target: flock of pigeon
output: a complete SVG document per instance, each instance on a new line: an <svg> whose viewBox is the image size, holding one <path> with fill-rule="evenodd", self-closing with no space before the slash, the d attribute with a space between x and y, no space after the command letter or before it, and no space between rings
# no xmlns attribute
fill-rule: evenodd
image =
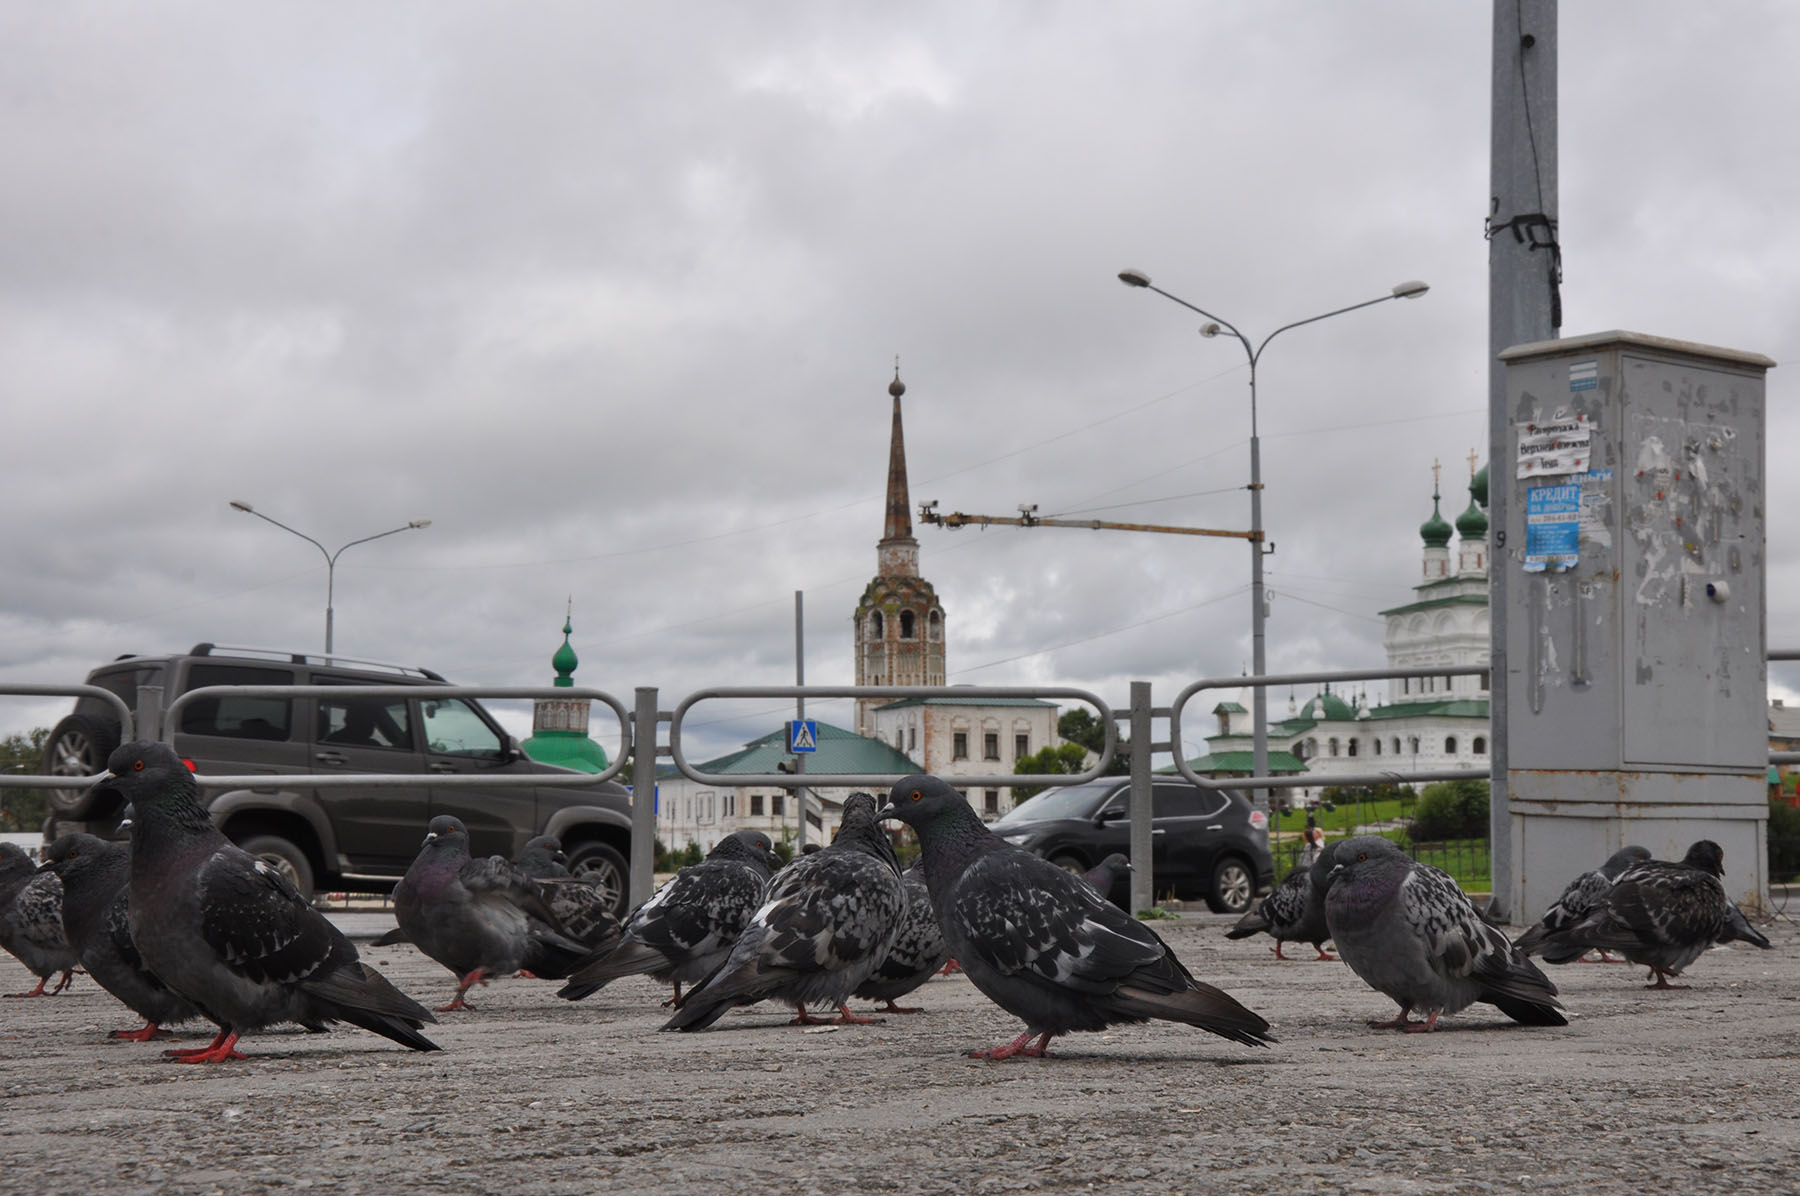
<svg viewBox="0 0 1800 1196"><path fill-rule="evenodd" d="M985 1059L1043 1055L1054 1036L1155 1019L1184 1023L1251 1047L1274 1042L1268 1022L1225 992L1194 977L1153 930L1105 897L1130 863L1114 856L1084 879L996 837L948 782L919 774L894 785L883 805L867 793L850 796L834 842L783 867L763 833L741 830L672 878L620 923L594 889L568 872L555 840L534 840L518 862L470 857L467 829L453 816L433 819L420 852L394 893L396 928L377 943L408 942L454 974L456 995L436 1012L470 1009L466 994L493 977L517 974L563 981L558 996L581 1001L620 976L645 975L672 986L666 1031L703 1031L731 1009L767 1000L792 1005L796 1024L817 1023L816 1009L835 1009L837 1024L869 1022L849 1009L850 998L884 1002L878 1013L915 1012L896 1003L942 970L959 967L979 991L1025 1024L1013 1041L969 1054ZM161 1027L202 1018L219 1030L209 1046L164 1054L192 1064L240 1059L239 1036L288 1021L316 1031L344 1021L420 1051L439 1049L422 1031L437 1018L360 960L355 947L277 872L228 842L203 810L194 776L166 744L135 742L116 749L103 781L132 807L129 844L76 833L56 840L40 870L17 847L0 847L0 942L40 978L30 997L65 988L77 965L146 1021L113 1037L145 1041L167 1034ZM1265 932L1282 942L1335 943L1343 963L1400 1007L1386 1027L1419 1032L1479 1001L1526 1025L1566 1025L1556 987L1529 957L1568 964L1597 949L1648 967L1661 988L1715 943L1742 940L1769 947L1723 892L1720 848L1702 840L1677 864L1631 846L1578 879L1516 944L1486 920L1450 877L1377 836L1330 843L1310 865L1294 869L1227 937ZM882 820L909 824L922 845L918 863L902 873Z"/></svg>

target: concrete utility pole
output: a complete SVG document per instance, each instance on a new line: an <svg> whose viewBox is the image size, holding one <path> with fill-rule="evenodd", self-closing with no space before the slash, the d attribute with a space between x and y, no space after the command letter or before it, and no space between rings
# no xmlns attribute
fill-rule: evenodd
<svg viewBox="0 0 1800 1196"><path fill-rule="evenodd" d="M1491 196L1487 220L1490 286L1489 373L1489 526L1495 536L1490 555L1491 682L1490 687L1491 859L1494 918L1508 920L1514 869L1508 791L1507 689L1511 675L1506 642L1509 572L1522 547L1505 541L1512 450L1506 406L1506 367L1497 355L1511 346L1556 338L1561 327L1561 250L1558 242L1557 135L1557 0L1494 0L1490 181Z"/></svg>

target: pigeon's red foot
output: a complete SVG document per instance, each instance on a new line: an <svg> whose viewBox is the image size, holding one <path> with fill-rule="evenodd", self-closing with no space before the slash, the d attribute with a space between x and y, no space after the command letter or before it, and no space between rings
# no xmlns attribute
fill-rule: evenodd
<svg viewBox="0 0 1800 1196"><path fill-rule="evenodd" d="M948 976L962 973L962 969L958 961L953 959L947 961L938 974Z"/></svg>
<svg viewBox="0 0 1800 1196"><path fill-rule="evenodd" d="M1668 982L1668 977L1658 969L1652 969L1652 974L1656 980L1655 984L1645 985L1646 989L1653 990L1665 990L1674 991L1685 990L1690 987L1686 985L1673 985Z"/></svg>
<svg viewBox="0 0 1800 1196"><path fill-rule="evenodd" d="M803 1025L810 1026L834 1024L828 1019L816 1018L809 1014L804 1005L796 1005L796 1015L788 1024L793 1025Z"/></svg>
<svg viewBox="0 0 1800 1196"><path fill-rule="evenodd" d="M1381 1029L1396 1029L1403 1030L1412 1025L1419 1024L1412 1021L1409 1016L1411 1007L1409 1005L1403 1007L1393 1020L1385 1021L1374 1020L1367 1023L1370 1028Z"/></svg>
<svg viewBox="0 0 1800 1196"><path fill-rule="evenodd" d="M678 981L673 983L673 995L662 1003L662 1008L668 1008L679 1009L682 1004L681 984Z"/></svg>
<svg viewBox="0 0 1800 1196"><path fill-rule="evenodd" d="M11 999L18 998L30 998L48 995L45 990L45 981L41 979L34 989L23 992L3 994L5 998Z"/></svg>
<svg viewBox="0 0 1800 1196"><path fill-rule="evenodd" d="M1282 952L1282 941L1277 939L1275 945L1272 949L1274 955L1276 959L1285 961L1287 958Z"/></svg>
<svg viewBox="0 0 1800 1196"><path fill-rule="evenodd" d="M485 968L477 967L462 978L453 1000L448 1004L438 1007L437 1012L450 1012L463 1010L474 1011L476 1008L466 1002L465 995L470 988L477 985L487 985L488 975Z"/></svg>
<svg viewBox="0 0 1800 1196"><path fill-rule="evenodd" d="M538 975L527 969L520 969L518 973L516 974L518 978L531 979L538 979Z"/></svg>
<svg viewBox="0 0 1800 1196"><path fill-rule="evenodd" d="M206 1048L170 1050L164 1052L164 1058L181 1063L209 1064L233 1060L243 1060L247 1057L234 1049L238 1034L229 1030L222 1030Z"/></svg>
<svg viewBox="0 0 1800 1196"><path fill-rule="evenodd" d="M156 1022L148 1022L145 1026L136 1030L113 1030L107 1036L109 1040L129 1041L143 1043L159 1038L175 1038L171 1031L161 1029Z"/></svg>
<svg viewBox="0 0 1800 1196"><path fill-rule="evenodd" d="M1407 1033L1420 1033L1429 1032L1435 1029L1435 1025L1440 1015L1439 1011L1433 1010L1424 1022L1408 1022L1400 1028Z"/></svg>
<svg viewBox="0 0 1800 1196"><path fill-rule="evenodd" d="M853 1024L863 1025L870 1024L877 1024L885 1020L878 1017L864 1017L853 1014L847 1005L839 1004L839 1015L835 1023L840 1025Z"/></svg>
<svg viewBox="0 0 1800 1196"><path fill-rule="evenodd" d="M1047 1046L1052 1034L1048 1031L1035 1035L1037 1041L1035 1046L1026 1045L1033 1039L1035 1032L1028 1029L1017 1038L1004 1046L967 1052L969 1057L997 1061L1021 1055L1026 1057L1047 1058Z"/></svg>
<svg viewBox="0 0 1800 1196"><path fill-rule="evenodd" d="M1318 953L1314 961L1337 961L1338 957L1329 953L1322 946L1316 948Z"/></svg>

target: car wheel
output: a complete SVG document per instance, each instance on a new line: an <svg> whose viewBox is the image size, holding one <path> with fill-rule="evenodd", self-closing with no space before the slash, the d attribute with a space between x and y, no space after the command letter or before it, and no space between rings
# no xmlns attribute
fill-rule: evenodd
<svg viewBox="0 0 1800 1196"><path fill-rule="evenodd" d="M86 778L105 771L106 761L119 743L120 727L106 719L90 715L71 714L58 723L44 744L44 775ZM48 801L54 812L71 819L78 819L87 814L93 804L93 794L84 786L77 788L48 790Z"/></svg>
<svg viewBox="0 0 1800 1196"><path fill-rule="evenodd" d="M1079 876L1084 876L1088 870L1088 866L1076 856L1067 853L1057 855L1051 858L1050 862L1067 872Z"/></svg>
<svg viewBox="0 0 1800 1196"><path fill-rule="evenodd" d="M623 918L628 911L629 893L629 868L625 860L616 850L604 843L590 840L564 846L569 869L574 875L595 887L606 899L608 907L617 916Z"/></svg>
<svg viewBox="0 0 1800 1196"><path fill-rule="evenodd" d="M1255 880L1248 864L1238 857L1229 856L1220 860L1214 868L1206 899L1209 907L1214 913L1240 914L1247 911L1255 895Z"/></svg>
<svg viewBox="0 0 1800 1196"><path fill-rule="evenodd" d="M298 846L282 836L271 834L257 834L248 837L237 845L245 851L277 871L310 903L314 895L314 879L312 867L304 851Z"/></svg>

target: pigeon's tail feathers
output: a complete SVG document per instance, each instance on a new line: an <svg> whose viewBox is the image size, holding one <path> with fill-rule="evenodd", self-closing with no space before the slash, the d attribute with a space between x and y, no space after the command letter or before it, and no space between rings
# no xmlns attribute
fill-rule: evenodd
<svg viewBox="0 0 1800 1196"><path fill-rule="evenodd" d="M386 946L409 943L411 942L410 935L400 927L396 926L370 942L370 946Z"/></svg>
<svg viewBox="0 0 1800 1196"><path fill-rule="evenodd" d="M1567 1019L1554 1000L1533 1000L1500 993L1491 993L1481 998L1495 1006L1519 1024L1537 1026L1567 1026Z"/></svg>
<svg viewBox="0 0 1800 1196"><path fill-rule="evenodd" d="M664 1031L700 1031L708 1028L733 1007L747 1002L741 998L717 996L709 994L701 999L695 999L696 994L690 993L682 1001L676 1012L660 1029Z"/></svg>
<svg viewBox="0 0 1800 1196"><path fill-rule="evenodd" d="M424 1023L435 1023L436 1019L430 1012L397 989L379 973L358 960L321 977L303 982L300 987L326 1017L351 1023L416 1050L427 1051L440 1049L418 1032Z"/></svg>
<svg viewBox="0 0 1800 1196"><path fill-rule="evenodd" d="M1768 950L1773 949L1772 943L1758 931L1747 925L1736 927L1736 940L1748 942L1761 949Z"/></svg>
<svg viewBox="0 0 1800 1196"><path fill-rule="evenodd" d="M1724 927L1716 940L1720 943L1728 943L1734 941L1743 941L1765 950L1773 949L1771 942L1751 925L1741 910L1734 903L1727 906L1727 915Z"/></svg>
<svg viewBox="0 0 1800 1196"><path fill-rule="evenodd" d="M1523 955L1545 954L1546 959L1545 947L1551 932L1546 923L1539 922L1529 929L1513 943L1515 947Z"/></svg>
<svg viewBox="0 0 1800 1196"><path fill-rule="evenodd" d="M787 973L782 969L766 967L758 958L758 950L769 936L768 926L753 924L743 934L727 959L683 998L676 1012L660 1029L689 1031L705 1029L717 1021L729 1008L753 1003L763 998L776 978Z"/></svg>
<svg viewBox="0 0 1800 1196"><path fill-rule="evenodd" d="M1537 947L1538 956L1544 963L1554 965L1564 965L1576 962L1586 954L1587 948L1583 946L1544 945L1540 943Z"/></svg>
<svg viewBox="0 0 1800 1196"><path fill-rule="evenodd" d="M1259 905L1243 915L1226 934L1227 939L1236 940L1245 938L1270 930L1270 924L1265 915L1263 907Z"/></svg>
<svg viewBox="0 0 1800 1196"><path fill-rule="evenodd" d="M588 954L567 977L568 983L556 994L564 999L577 1000L583 999L612 981L627 976L649 973L668 966L669 961L662 951L633 939L629 939L606 951Z"/></svg>
<svg viewBox="0 0 1800 1196"><path fill-rule="evenodd" d="M1269 1023L1224 992L1200 981L1193 981L1192 987L1172 992L1157 991L1121 984L1107 1003L1125 1016L1175 1021L1194 1026L1245 1045L1265 1045L1276 1040L1269 1032Z"/></svg>
<svg viewBox="0 0 1800 1196"><path fill-rule="evenodd" d="M547 934L533 939L529 942L524 962L525 968L540 978L554 980L567 978L591 958L591 951L580 943L557 934Z"/></svg>

